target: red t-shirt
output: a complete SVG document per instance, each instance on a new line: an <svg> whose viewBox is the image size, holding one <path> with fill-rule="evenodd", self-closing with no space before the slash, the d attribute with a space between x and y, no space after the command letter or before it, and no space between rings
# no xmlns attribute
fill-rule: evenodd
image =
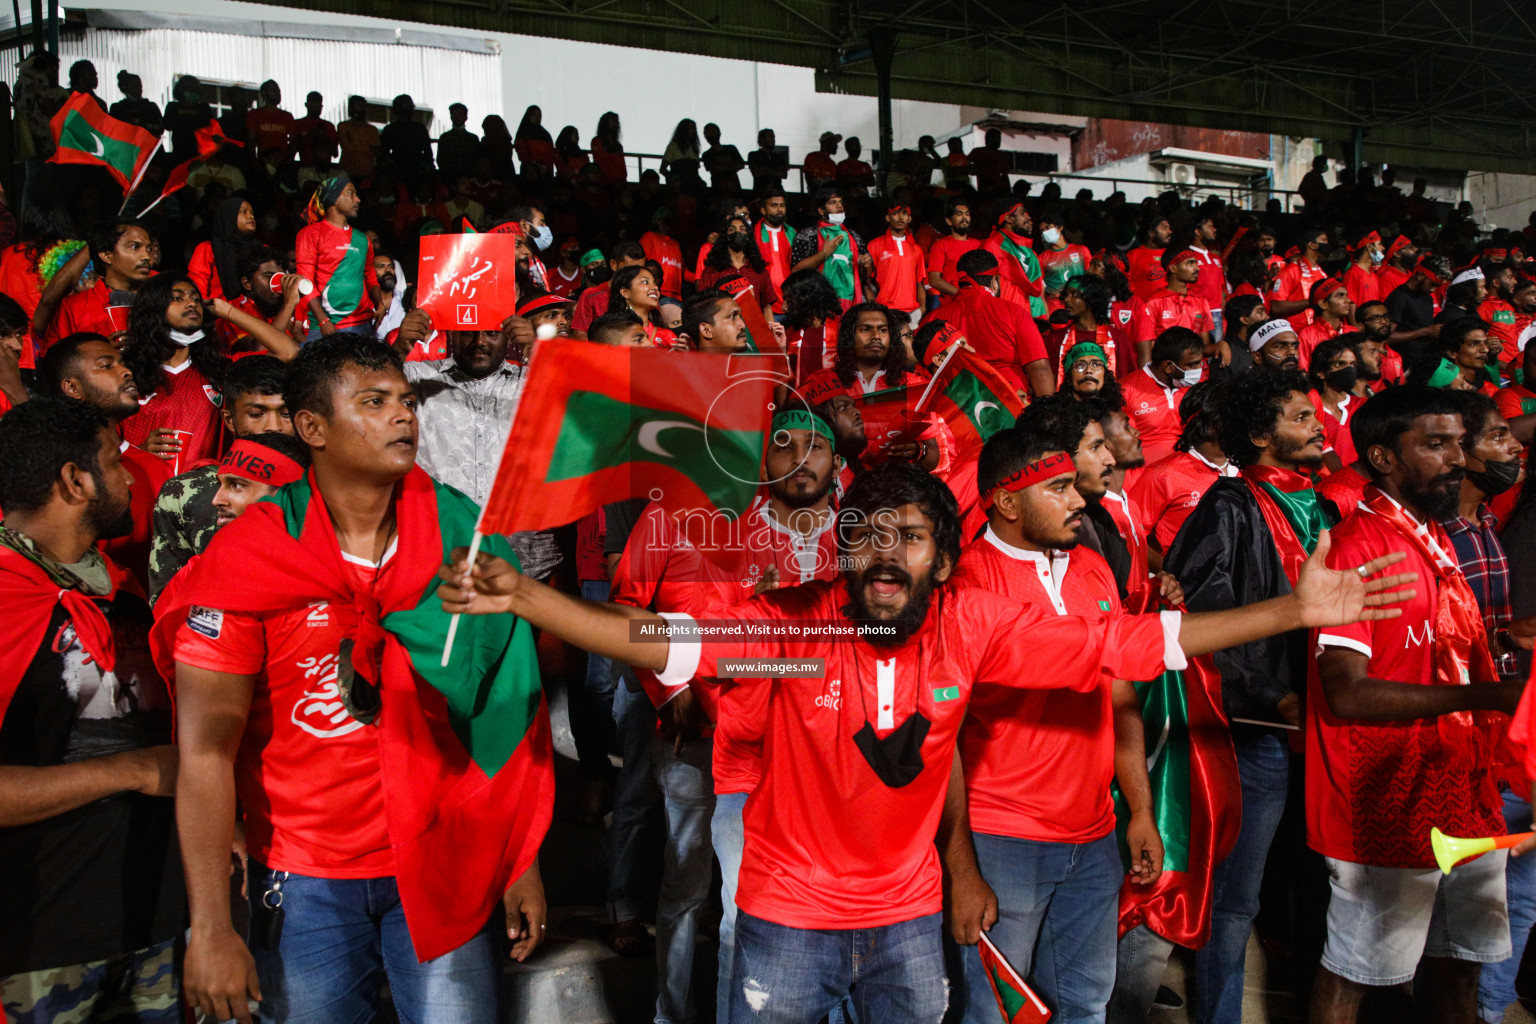
<svg viewBox="0 0 1536 1024"><path fill-rule="evenodd" d="M218 392L189 359L176 368L165 366L165 381L147 397L141 397L139 410L122 424L122 436L133 445L143 448L151 431L158 428L170 428L190 432L190 437L184 437L178 464L183 470L200 460L218 458L222 441L221 398Z"/></svg>
<svg viewBox="0 0 1536 1024"><path fill-rule="evenodd" d="M1226 285L1222 261L1219 256L1206 250L1191 246L1189 250L1196 255L1199 263L1199 273L1196 281L1188 285L1188 293L1206 302L1209 309L1213 311L1220 311L1226 298Z"/></svg>
<svg viewBox="0 0 1536 1024"><path fill-rule="evenodd" d="M1305 778L1308 843L1325 856L1360 864L1427 869L1435 866L1428 836L1433 826L1453 836L1503 835L1506 829L1488 757L1466 759L1441 742L1438 719L1379 721L1337 718L1330 712L1315 669L1309 681ZM1433 568L1388 520L1362 507L1333 530L1328 565L1347 570L1393 551L1407 554L1391 571L1417 574L1413 598L1398 605L1402 617L1319 630L1318 645L1355 650L1369 657L1368 676L1409 685L1432 685L1432 655L1438 586ZM1451 542L1436 524L1428 524L1442 550L1454 557Z"/></svg>
<svg viewBox="0 0 1536 1024"><path fill-rule="evenodd" d="M1211 312L1206 300L1190 292L1178 293L1166 288L1161 288L1145 301L1147 312L1152 321L1157 335L1174 326L1187 328L1199 334L1204 334L1212 329Z"/></svg>
<svg viewBox="0 0 1536 1024"><path fill-rule="evenodd" d="M1346 324L1342 321L1336 326L1329 323L1325 317L1314 314L1310 323L1297 329L1299 367L1304 373L1309 369L1312 354L1320 343L1345 332Z"/></svg>
<svg viewBox="0 0 1536 1024"><path fill-rule="evenodd" d="M1338 417L1329 411L1319 392L1313 390L1310 394L1316 412L1324 427L1326 441L1345 467L1357 462L1358 457L1348 425L1350 418L1363 405L1363 400L1355 396L1347 396L1340 408Z"/></svg>
<svg viewBox="0 0 1536 1024"><path fill-rule="evenodd" d="M1223 473L1198 455L1188 451L1177 451L1147 466L1126 489L1136 507L1143 532L1156 540L1159 547L1166 552L1186 519L1190 516L1204 494Z"/></svg>
<svg viewBox="0 0 1536 1024"><path fill-rule="evenodd" d="M1499 412L1507 419L1536 412L1536 392L1520 384L1511 384L1500 389L1494 400Z"/></svg>
<svg viewBox="0 0 1536 1024"><path fill-rule="evenodd" d="M959 279L956 263L959 257L982 246L975 238L960 238L947 234L936 240L928 251L925 276L937 272L943 280L958 287ZM928 290L930 294L938 295L941 304L951 301L952 297L944 294L929 286Z"/></svg>
<svg viewBox="0 0 1536 1024"><path fill-rule="evenodd" d="M1249 295L1257 297L1261 299L1266 316L1268 315L1269 305L1268 296L1261 294L1257 288L1246 282L1236 286L1231 293L1233 297Z"/></svg>
<svg viewBox="0 0 1536 1024"><path fill-rule="evenodd" d="M1351 301L1357 308L1365 303L1380 301L1384 295L1380 290L1381 281L1378 274L1357 264L1351 264L1344 273L1343 281Z"/></svg>
<svg viewBox="0 0 1536 1024"><path fill-rule="evenodd" d="M116 329L107 311L112 293L104 281L98 279L92 287L84 291L71 293L62 300L47 328L44 342L36 351L40 356L54 341L77 332L94 332L109 338Z"/></svg>
<svg viewBox="0 0 1536 1024"><path fill-rule="evenodd" d="M879 287L879 300L889 308L908 313L921 307L924 298L923 280L926 275L926 257L911 235L897 237L889 231L869 242L867 249L874 262L876 279Z"/></svg>
<svg viewBox="0 0 1536 1024"><path fill-rule="evenodd" d="M1133 294L1126 300L1112 300L1110 307L1110 327L1121 353L1118 359L1117 376L1123 376L1137 369L1138 355L1137 345L1153 341L1159 331L1147 311L1144 301Z"/></svg>
<svg viewBox="0 0 1536 1024"><path fill-rule="evenodd" d="M1328 276L1321 266L1300 258L1285 265L1276 277L1271 287L1271 297L1276 300L1288 302L1310 302L1310 289L1314 283L1324 280Z"/></svg>
<svg viewBox="0 0 1536 1024"><path fill-rule="evenodd" d="M1133 292L1136 297L1145 301L1158 291L1163 288L1166 280L1166 272L1160 261L1166 249L1153 249L1143 245L1133 248L1127 255L1128 278Z"/></svg>
<svg viewBox="0 0 1536 1024"><path fill-rule="evenodd" d="M353 630L357 616L351 607L321 602L305 608L261 614L239 613L193 607L176 636L175 661L214 671L258 675L235 768L236 790L244 815L249 853L271 868L324 878L355 879L393 876L396 868L387 829L380 773L380 734L350 716L339 699L337 672L339 645ZM342 558L362 590L371 586L376 569L344 554Z"/></svg>
<svg viewBox="0 0 1536 1024"><path fill-rule="evenodd" d="M1499 361L1502 365L1519 364L1520 358L1518 343L1518 334L1519 328L1515 311L1511 304L1497 297L1493 297L1483 300L1478 309L1478 316L1488 324L1488 333L1490 340L1496 338L1501 345Z"/></svg>
<svg viewBox="0 0 1536 1024"><path fill-rule="evenodd" d="M1383 299L1390 295L1392 291L1407 281L1410 274L1396 267L1384 265L1377 271L1379 290L1379 294Z"/></svg>
<svg viewBox="0 0 1536 1024"><path fill-rule="evenodd" d="M662 295L680 300L682 293L683 265L681 248L675 240L653 231L647 231L640 237L640 243L648 259L654 260L662 266L662 281L658 283Z"/></svg>
<svg viewBox="0 0 1536 1024"><path fill-rule="evenodd" d="M607 312L611 300L610 291L607 286L599 286L586 289L579 295L572 314L572 332L585 334L593 321Z"/></svg>
<svg viewBox="0 0 1536 1024"><path fill-rule="evenodd" d="M1170 455L1183 429L1177 408L1185 393L1182 389L1164 387L1152 374L1149 368L1144 367L1139 371L1126 375L1119 382L1125 401L1125 412L1129 415L1140 434L1146 460L1150 464Z"/></svg>
<svg viewBox="0 0 1536 1024"><path fill-rule="evenodd" d="M741 267L728 267L723 269L705 268L698 279L699 290L720 287L718 281L736 274L750 284L750 293L736 294L740 287L723 289L735 295L739 304L744 300L755 302L759 307L771 308L779 303L780 295L768 274L766 268L762 271L755 270L749 264Z"/></svg>
<svg viewBox="0 0 1536 1024"><path fill-rule="evenodd" d="M246 125L247 139L252 157L259 158L267 149L278 149L285 159L292 158L292 134L295 121L289 112L275 107L261 107L248 112Z"/></svg>
<svg viewBox="0 0 1536 1024"><path fill-rule="evenodd" d="M1086 843L1110 834L1116 824L1110 790L1114 774L1114 738L1111 677L1092 667L1096 687L1045 690L1023 689L1013 685L976 684L959 740L972 830L987 834L1045 842ZM1046 615L1109 619L1123 615L1115 577L1100 555L1080 545L1053 558L1006 545L990 528L965 549L954 577L956 587L974 587L1017 600ZM1052 652L1044 652L1046 674L1054 674Z"/></svg>
<svg viewBox="0 0 1536 1024"><path fill-rule="evenodd" d="M1028 388L1028 379L1023 369L1030 362L1048 359L1044 342L1026 307L998 298L979 286L968 285L945 307L939 317L957 325L978 356L991 364L1016 388Z"/></svg>
<svg viewBox="0 0 1536 1024"><path fill-rule="evenodd" d="M1130 488L1141 475L1141 469L1132 469L1126 473L1126 493L1118 494L1111 490L1107 491L1102 502L1102 507L1116 525L1130 557L1126 588L1128 605L1134 611L1139 612L1145 609L1149 598L1149 559L1147 537L1144 529L1140 524L1140 515L1128 493Z"/></svg>
<svg viewBox="0 0 1536 1024"><path fill-rule="evenodd" d="M980 589L941 587L922 627L902 644L874 646L855 636L736 638L692 644L672 642L677 673L715 679L723 658L812 657L825 659L822 679L745 682L770 688L765 730L762 780L747 800L744 816L746 838L736 905L744 912L787 927L818 929L873 928L936 913L941 909L940 867L934 843L959 730L973 685L1098 688L1102 672L1124 679L1150 678L1165 669L1163 626L1157 616L1059 618ZM847 589L840 579L779 589L712 615L713 619L767 627L788 620L846 630ZM917 711L931 723L919 753L923 767L914 780L897 789L882 783L851 738L867 723L880 739L889 735ZM1038 671L1042 648L1059 654L1052 673ZM1173 664L1183 664L1182 652L1171 651Z"/></svg>
<svg viewBox="0 0 1536 1024"><path fill-rule="evenodd" d="M573 297L582 286L583 280L583 274L579 266L568 278L562 267L557 264L549 269L546 277L549 293L568 298Z"/></svg>

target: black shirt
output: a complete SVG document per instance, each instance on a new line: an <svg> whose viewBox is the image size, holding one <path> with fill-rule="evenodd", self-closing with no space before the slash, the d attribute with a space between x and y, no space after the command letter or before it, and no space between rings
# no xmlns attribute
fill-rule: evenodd
<svg viewBox="0 0 1536 1024"><path fill-rule="evenodd" d="M1405 284L1397 287L1386 298L1387 313L1398 331L1415 331L1435 323L1435 317L1432 299L1428 293L1415 293ZM1402 357L1405 367L1414 366L1423 355L1434 343L1434 339L1420 339L1412 342L1398 343L1393 346Z"/></svg>
<svg viewBox="0 0 1536 1024"><path fill-rule="evenodd" d="M186 927L187 913L172 799L122 792L38 822L0 830L0 975L68 966L122 955L175 937ZM56 605L40 646L0 720L0 764L36 767L55 766L171 742L170 702L165 684L153 666L147 643L152 614L142 598L120 591L112 601L98 600L112 627L116 660L115 673L105 673L85 654L63 605Z"/></svg>

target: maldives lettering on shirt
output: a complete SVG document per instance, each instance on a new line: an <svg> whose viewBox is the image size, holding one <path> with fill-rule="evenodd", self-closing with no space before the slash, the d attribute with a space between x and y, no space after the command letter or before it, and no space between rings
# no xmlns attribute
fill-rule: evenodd
<svg viewBox="0 0 1536 1024"><path fill-rule="evenodd" d="M1125 401L1125 409L1140 433L1146 460L1150 464L1171 454L1182 429L1177 407L1185 392L1164 386L1152 375L1150 368L1144 366L1140 371L1126 375L1119 382Z"/></svg>
<svg viewBox="0 0 1536 1024"><path fill-rule="evenodd" d="M1321 854L1354 863L1427 869L1435 866L1428 839L1432 826L1457 836L1503 835L1505 827L1488 761L1468 759L1443 745L1436 719L1368 721L1335 717L1329 710L1316 670L1309 678L1305 780L1308 841ZM1433 569L1414 545L1408 543L1385 518L1360 509L1333 529L1328 566L1346 570L1387 553L1404 552L1407 556L1393 571L1416 574L1415 597L1399 605L1401 617L1320 630L1316 642L1323 648L1344 648L1367 656L1369 677L1413 685L1431 685L1438 584ZM1439 542L1446 551L1452 550L1442 532Z"/></svg>
<svg viewBox="0 0 1536 1024"><path fill-rule="evenodd" d="M1127 492L1136 507L1143 531L1156 540L1161 550L1167 551L1184 522L1191 514L1204 494L1219 477L1236 475L1236 468L1229 463L1219 469L1196 451L1176 451L1170 455L1151 464L1132 483L1128 481Z"/></svg>
<svg viewBox="0 0 1536 1024"><path fill-rule="evenodd" d="M121 426L122 436L132 444L144 449L150 433L157 428L170 428L189 432L190 436L184 438L179 463L185 469L196 461L217 457L221 446L223 425L220 416L222 397L219 392L189 359L178 366L162 366L166 378L155 391L141 398L139 411L126 419Z"/></svg>
<svg viewBox="0 0 1536 1024"><path fill-rule="evenodd" d="M1090 689L1035 690L989 684L976 685L959 739L972 830L986 834L1048 842L1085 843L1108 835L1116 826L1110 788L1114 772L1113 677L1094 669L1098 684ZM1123 614L1114 575L1100 555L1080 545L1070 552L1046 554L1017 548L1003 541L990 528L964 550L954 577L954 587L974 587L1013 598L1046 614L1108 619ZM1041 650L1037 671L1055 673L1054 651Z"/></svg>
<svg viewBox="0 0 1536 1024"><path fill-rule="evenodd" d="M1287 302L1308 302L1312 285L1326 277L1326 271L1318 264L1311 263L1303 258L1298 258L1284 266L1274 280L1270 290L1272 298Z"/></svg>
<svg viewBox="0 0 1536 1024"><path fill-rule="evenodd" d="M251 855L272 868L323 878L352 879L393 876L395 869L383 804L378 733L352 717L341 702L337 679L339 647L356 624L352 608L320 602L305 607L260 615L193 607L176 635L176 661L219 672L258 675L235 769L236 790L245 816L246 837ZM344 554L343 558L361 586L370 586L377 568Z"/></svg>
<svg viewBox="0 0 1536 1024"><path fill-rule="evenodd" d="M369 289L378 285L373 266L373 249L365 234L351 226L337 228L322 220L302 228L295 237L297 271L313 282L320 293L322 306L338 330L371 320L374 308Z"/></svg>
<svg viewBox="0 0 1536 1024"><path fill-rule="evenodd" d="M974 588L940 587L923 626L900 645L874 646L855 636L828 636L826 630L852 628L841 611L849 599L840 579L774 590L711 617L742 625L742 635L699 643L673 639L663 679L719 676L721 659L776 657L824 658L823 678L764 682L770 689L761 782L748 798L744 815L746 839L736 898L740 910L791 928L838 929L878 927L936 913L941 907L940 869L934 842L958 733L973 685L1097 687L1101 670L1121 678L1146 678L1185 661L1176 644L1177 616L1129 616L1108 620L1059 617ZM917 712L931 724L919 752L923 767L913 781L897 789L882 783L851 738L867 722L878 738L888 736ZM776 628L788 620L823 632L796 637L749 635L747 626ZM1037 671L1042 648L1060 653L1056 672Z"/></svg>
<svg viewBox="0 0 1536 1024"><path fill-rule="evenodd" d="M924 275L925 257L921 249L909 235L898 236L888 232L870 241L868 251L874 261L880 301L892 309L909 313L921 305L922 293L919 287L920 280Z"/></svg>

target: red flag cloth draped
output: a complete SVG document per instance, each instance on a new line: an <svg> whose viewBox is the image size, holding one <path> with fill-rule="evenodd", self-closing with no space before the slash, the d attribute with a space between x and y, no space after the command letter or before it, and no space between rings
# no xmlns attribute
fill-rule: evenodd
<svg viewBox="0 0 1536 1024"><path fill-rule="evenodd" d="M1275 541L1286 577L1294 588L1302 567L1309 555L1296 536L1294 528L1273 498L1260 484L1268 483L1282 490L1293 490L1293 478L1306 479L1293 471L1258 465L1242 466L1241 474L1261 512L1264 521Z"/></svg>

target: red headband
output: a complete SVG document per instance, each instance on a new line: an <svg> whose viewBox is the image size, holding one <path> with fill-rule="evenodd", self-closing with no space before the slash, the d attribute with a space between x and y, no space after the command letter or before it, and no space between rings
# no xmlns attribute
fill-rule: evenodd
<svg viewBox="0 0 1536 1024"><path fill-rule="evenodd" d="M839 394L846 394L847 390L835 377L829 374L825 378L814 375L808 379L799 389L800 396L810 405L814 406L823 404Z"/></svg>
<svg viewBox="0 0 1536 1024"><path fill-rule="evenodd" d="M1357 250L1363 249L1373 243L1380 242L1381 238L1378 232L1373 230L1358 240L1354 247Z"/></svg>
<svg viewBox="0 0 1536 1024"><path fill-rule="evenodd" d="M268 486L279 487L295 481L303 476L304 470L297 462L271 448L248 439L236 440L219 465L219 475L236 475Z"/></svg>
<svg viewBox="0 0 1536 1024"><path fill-rule="evenodd" d="M1000 225L1015 211L1024 208L1025 204L1021 202L1015 202L999 215L997 223Z"/></svg>
<svg viewBox="0 0 1536 1024"><path fill-rule="evenodd" d="M1311 301L1315 302L1319 299L1328 296L1334 291L1345 286L1338 278L1328 277L1314 285L1310 293Z"/></svg>
<svg viewBox="0 0 1536 1024"><path fill-rule="evenodd" d="M911 213L910 207L904 204L897 204L888 209L887 213L904 212L910 215Z"/></svg>
<svg viewBox="0 0 1536 1024"><path fill-rule="evenodd" d="M1100 250L1094 256L1107 265L1113 265L1123 273L1127 273L1127 265L1125 260L1122 255L1117 252L1113 252L1106 248Z"/></svg>
<svg viewBox="0 0 1536 1024"><path fill-rule="evenodd" d="M1026 465L998 482L994 487L980 497L980 505L985 510L990 510L993 504L992 491L1000 488L1012 492L1017 492L1042 481L1056 477L1070 470L1075 472L1075 465L1071 455L1065 452L1059 452Z"/></svg>
<svg viewBox="0 0 1536 1024"><path fill-rule="evenodd" d="M1175 256L1167 261L1166 266L1171 267L1176 264L1188 260L1198 260L1201 258L1192 250L1186 249L1181 251Z"/></svg>
<svg viewBox="0 0 1536 1024"><path fill-rule="evenodd" d="M1390 257L1402 249L1402 248L1411 244L1410 240L1406 236L1398 235L1387 249L1386 256Z"/></svg>
<svg viewBox="0 0 1536 1024"><path fill-rule="evenodd" d="M1448 283L1445 278L1442 277L1429 267L1426 262L1432 254L1425 252L1420 258L1415 268L1417 272L1421 273L1437 285L1442 285Z"/></svg>
<svg viewBox="0 0 1536 1024"><path fill-rule="evenodd" d="M551 308L565 306L571 303L570 299L551 293L528 300L517 309L517 316L524 318Z"/></svg>
<svg viewBox="0 0 1536 1024"><path fill-rule="evenodd" d="M1483 252L1481 258L1494 262L1503 262L1508 259L1509 253L1507 249L1497 248L1490 248Z"/></svg>

